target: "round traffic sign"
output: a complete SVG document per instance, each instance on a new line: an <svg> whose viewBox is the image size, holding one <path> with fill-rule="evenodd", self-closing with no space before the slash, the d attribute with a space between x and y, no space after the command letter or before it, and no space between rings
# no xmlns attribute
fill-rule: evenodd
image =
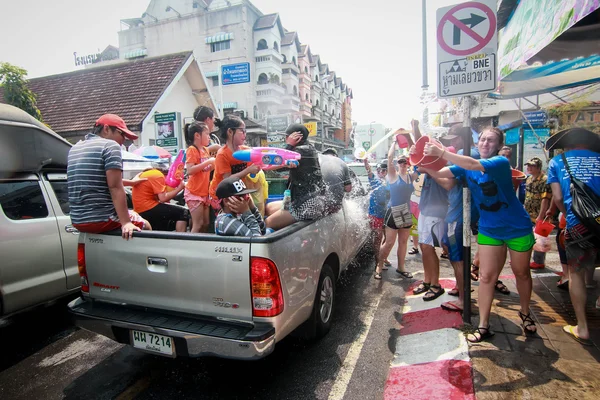
<svg viewBox="0 0 600 400"><path fill-rule="evenodd" d="M494 11L490 9L487 5L477 2L467 2L458 5L450 9L441 19L437 28L437 40L440 47L449 54L459 56L464 56L472 54L484 48L491 40L494 36L496 29L496 17ZM466 8L473 8L484 13L489 23L488 30L484 38L456 17L455 13ZM472 38L478 44L468 49L456 49L446 42L443 34L444 26L448 23L453 25L462 32Z"/></svg>

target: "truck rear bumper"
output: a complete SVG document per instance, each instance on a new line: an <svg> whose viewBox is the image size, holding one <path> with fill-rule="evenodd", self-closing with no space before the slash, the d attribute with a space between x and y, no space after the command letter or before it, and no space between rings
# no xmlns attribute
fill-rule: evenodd
<svg viewBox="0 0 600 400"><path fill-rule="evenodd" d="M248 324L238 324L213 320L204 320L187 316L167 314L163 311L129 307L124 305L90 301L79 298L69 303L69 308L77 326L92 332L100 334L118 342L131 345L131 330L154 333L171 337L175 344L175 356L193 357L214 356L225 358L247 360L260 359L270 354L275 348L275 329L270 325L262 323Z"/></svg>

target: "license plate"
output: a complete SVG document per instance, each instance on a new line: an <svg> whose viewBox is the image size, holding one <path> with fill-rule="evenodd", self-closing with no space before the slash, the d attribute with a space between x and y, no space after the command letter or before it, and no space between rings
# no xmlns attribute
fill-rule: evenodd
<svg viewBox="0 0 600 400"><path fill-rule="evenodd" d="M141 349L170 356L174 356L174 346L173 339L170 337L141 331L131 330L132 343L135 348Z"/></svg>

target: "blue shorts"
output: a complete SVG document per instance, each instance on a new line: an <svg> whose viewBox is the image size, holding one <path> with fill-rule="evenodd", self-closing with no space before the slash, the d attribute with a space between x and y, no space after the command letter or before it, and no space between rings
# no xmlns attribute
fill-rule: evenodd
<svg viewBox="0 0 600 400"><path fill-rule="evenodd" d="M443 238L442 242L448 249L448 257L451 262L459 262L463 261L463 224L461 220L456 222L450 223L447 224L447 234Z"/></svg>

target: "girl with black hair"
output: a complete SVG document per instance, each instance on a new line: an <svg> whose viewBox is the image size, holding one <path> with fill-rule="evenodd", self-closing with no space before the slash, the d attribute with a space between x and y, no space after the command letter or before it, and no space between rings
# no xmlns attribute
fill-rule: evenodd
<svg viewBox="0 0 600 400"><path fill-rule="evenodd" d="M236 179L245 179L247 175L257 173L262 169L257 165L249 165L245 162L238 160L233 157L233 153L239 150L243 150L250 149L244 145L246 137L246 130L245 125L241 118L233 115L228 115L221 121L217 119L215 121L216 126L220 129L220 134L221 142L225 144L218 150L215 160L215 170L213 178L210 184L210 188L209 193L212 198L217 199L216 192L216 188L222 180L233 175ZM213 202L213 208L218 209L221 207L216 202Z"/></svg>
<svg viewBox="0 0 600 400"><path fill-rule="evenodd" d="M185 137L188 147L186 153L186 167L189 177L184 194L184 197L192 217L191 233L206 232L209 222L209 206L212 204L209 195L210 172L214 167L215 159L210 157L207 147L209 145L210 139L208 126L202 122L194 122L187 127Z"/></svg>
<svg viewBox="0 0 600 400"><path fill-rule="evenodd" d="M211 144L208 148L211 154L219 150L221 143L217 135L214 134L216 122L220 124L220 120L214 116L214 111L210 107L204 106L200 106L195 109L193 116L194 120L205 123L207 126L210 134Z"/></svg>

